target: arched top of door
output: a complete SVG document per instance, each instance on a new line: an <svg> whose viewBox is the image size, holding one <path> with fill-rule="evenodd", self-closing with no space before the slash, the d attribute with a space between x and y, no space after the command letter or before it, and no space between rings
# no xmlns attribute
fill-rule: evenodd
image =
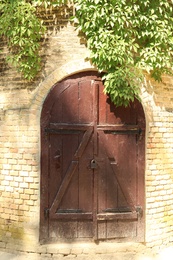
<svg viewBox="0 0 173 260"><path fill-rule="evenodd" d="M145 116L142 104L137 100L131 103L127 108L123 107L116 107L111 101L109 96L101 94L103 91L103 83L101 80L101 74L96 71L89 71L85 71L73 74L54 84L51 89L47 96L43 105L41 119L44 123L45 127L50 121L51 114L55 114L55 109L57 109L55 103L58 102L59 97L64 95L64 91L69 93L66 98L66 105L68 105L70 111L70 106L73 101L69 97L69 104L68 101L68 95L72 95L74 94L73 90L69 92L69 88L75 85L84 84L81 82L91 82L91 84L100 84L100 89L98 93L99 97L98 98L100 106L106 106L102 109L109 109L115 119L111 122L114 124L128 124L133 121L135 125L145 128ZM85 99L90 98L88 94ZM72 112L75 113L75 110ZM78 91L75 89L74 87L75 91ZM78 98L76 94L76 98Z"/></svg>

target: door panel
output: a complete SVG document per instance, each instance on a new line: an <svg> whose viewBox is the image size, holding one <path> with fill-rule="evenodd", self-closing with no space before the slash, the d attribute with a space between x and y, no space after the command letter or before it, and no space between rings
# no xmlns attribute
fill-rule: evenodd
<svg viewBox="0 0 173 260"><path fill-rule="evenodd" d="M41 159L42 173L41 178L41 199L40 240L44 242L59 241L71 241L92 239L96 240L129 239L136 241L143 241L144 233L144 217L141 213L144 209L144 154L145 118L141 104L137 100L127 108L122 107L117 108L111 102L109 97L103 94L103 85L98 75L93 72L88 73L76 75L66 79L54 86L47 98L43 107L41 121L42 156Z"/></svg>

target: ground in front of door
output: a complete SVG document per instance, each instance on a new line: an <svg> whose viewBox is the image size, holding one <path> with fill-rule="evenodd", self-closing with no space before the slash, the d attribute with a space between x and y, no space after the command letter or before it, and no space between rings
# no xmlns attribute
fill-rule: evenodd
<svg viewBox="0 0 173 260"><path fill-rule="evenodd" d="M71 245L68 247L63 245L59 246L55 245L43 246L39 253L30 252L33 251L28 252L16 251L4 248L0 252L0 259L3 260L76 260L107 260L167 260L172 259L173 253L173 247L171 247L161 250L157 253L150 249L140 244L136 244L128 243L126 245L122 244L108 244L102 245L97 248L87 244L81 246Z"/></svg>

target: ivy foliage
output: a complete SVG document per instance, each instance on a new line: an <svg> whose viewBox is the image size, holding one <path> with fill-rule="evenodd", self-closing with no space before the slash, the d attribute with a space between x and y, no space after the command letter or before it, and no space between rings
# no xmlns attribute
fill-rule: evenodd
<svg viewBox="0 0 173 260"><path fill-rule="evenodd" d="M10 53L11 54L7 56L7 60L19 69L24 75L28 79L32 79L40 69L40 65L39 48L40 44L39 43L42 33L44 33L44 28L41 23L38 19L36 15L36 11L32 4L32 3L21 0L1 0L0 7L1 16L0 19L0 35L4 37L7 41L7 43Z"/></svg>
<svg viewBox="0 0 173 260"><path fill-rule="evenodd" d="M42 22L37 15L37 8L42 6L46 9L50 5L54 6L58 6L65 3L65 0L52 1L44 0L0 0L0 36L5 38L7 42L8 48L10 53L7 57L7 61L16 67L23 74L26 79L30 80L34 78L37 74L41 67L41 61L39 53L41 37L45 34L46 29Z"/></svg>
<svg viewBox="0 0 173 260"><path fill-rule="evenodd" d="M140 88L140 84L142 80L142 70L146 70L157 80L161 80L162 73L172 73L173 59L173 0L73 0L77 11L73 20L78 27L85 35L87 42L87 46L90 50L90 58L92 62L101 72L105 72L103 79L105 87L105 93L109 94L113 102L118 106L122 105L126 106L135 98L139 98ZM45 31L44 26L37 16L37 8L40 6L47 7L52 5L57 8L61 5L69 3L69 0L0 0L0 36L4 36L7 41L10 52L8 60L20 70L27 79L31 79L36 75L40 68L40 59L39 54L40 40Z"/></svg>
<svg viewBox="0 0 173 260"><path fill-rule="evenodd" d="M92 61L100 71L106 71L104 78L105 82L105 92L110 94L112 100L118 106L123 105L127 106L135 97L139 99L140 83L142 79L142 70L144 69L151 73L151 76L160 81L162 73L170 73L173 65L173 1L163 0L78 0L76 3L76 16L75 20L81 30L85 33L88 47L91 52L91 57Z"/></svg>

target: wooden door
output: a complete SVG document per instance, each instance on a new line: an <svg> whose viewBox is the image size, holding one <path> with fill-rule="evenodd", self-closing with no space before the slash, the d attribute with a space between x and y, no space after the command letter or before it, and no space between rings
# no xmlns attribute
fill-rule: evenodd
<svg viewBox="0 0 173 260"><path fill-rule="evenodd" d="M103 83L97 74L93 72L83 74L79 74L68 78L56 84L50 92L44 104L41 119L41 203L40 236L40 240L49 242L54 241L103 240L110 240L114 239L123 240L129 239L135 241L144 241L144 170L145 118L141 104L137 100L127 108L116 108L111 102L109 97L103 94Z"/></svg>

